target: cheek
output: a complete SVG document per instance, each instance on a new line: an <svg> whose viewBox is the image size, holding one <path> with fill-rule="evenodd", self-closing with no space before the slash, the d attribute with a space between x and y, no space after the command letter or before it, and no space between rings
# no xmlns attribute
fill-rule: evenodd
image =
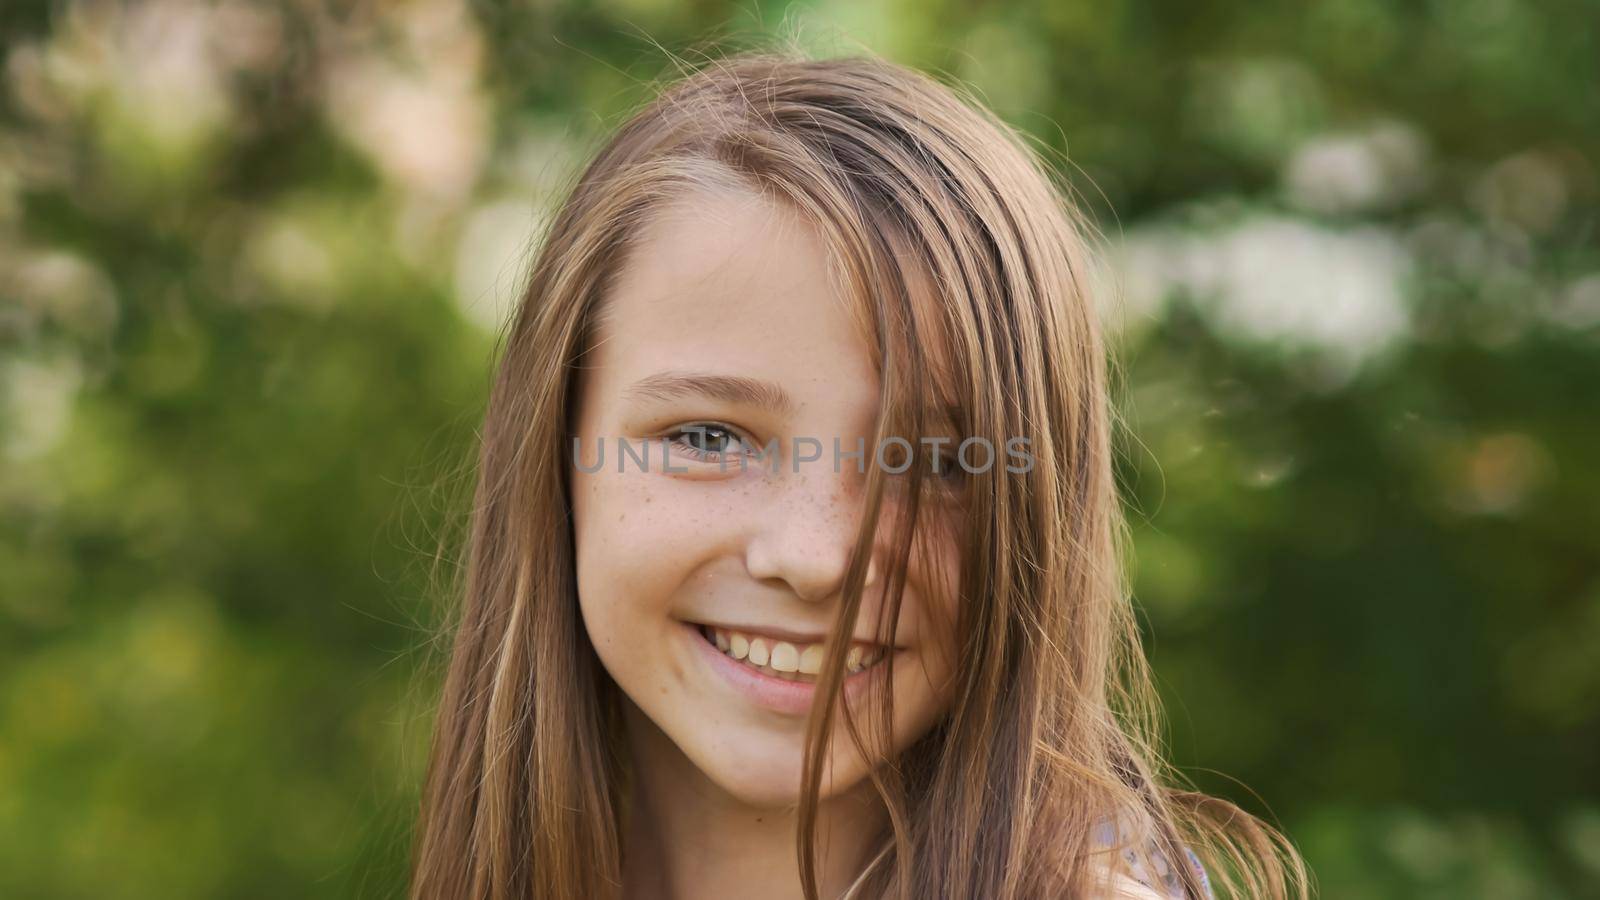
<svg viewBox="0 0 1600 900"><path fill-rule="evenodd" d="M929 703L942 708L948 701L958 660L959 598L963 547L955 524L950 524L942 530L931 532L911 558L912 576L917 587L917 639L920 661L926 678L924 699Z"/></svg>
<svg viewBox="0 0 1600 900"><path fill-rule="evenodd" d="M908 560L908 581L916 586L919 598L919 626L929 629L918 637L929 642L950 642L954 640L961 586L960 579L965 550L961 522L949 511L919 524L917 537Z"/></svg>
<svg viewBox="0 0 1600 900"><path fill-rule="evenodd" d="M596 647L616 641L646 639L649 631L659 629L702 566L723 551L730 527L730 510L706 501L704 491L651 473L577 473L573 480L575 553L580 607Z"/></svg>

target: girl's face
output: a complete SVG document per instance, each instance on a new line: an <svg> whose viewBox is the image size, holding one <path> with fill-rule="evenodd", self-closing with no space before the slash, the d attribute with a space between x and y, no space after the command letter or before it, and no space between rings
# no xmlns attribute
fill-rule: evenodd
<svg viewBox="0 0 1600 900"><path fill-rule="evenodd" d="M655 217L614 286L596 345L580 373L572 487L578 586L584 625L605 668L640 713L629 720L660 732L716 784L745 802L772 807L794 802L799 793L805 726L817 668L838 609L846 565L863 509L866 474L849 454L865 442L865 466L875 465L872 441L880 388L870 349L830 278L822 239L808 222L749 193L701 194ZM874 633L887 576L889 534L904 493L886 489L878 542L849 653L860 668L844 687L863 723L887 654L893 654L894 744L898 752L930 729L948 703L952 652L935 625L954 621L952 592L961 562L954 537L960 488L930 490L909 567L893 647L877 645ZM825 795L839 794L862 780L868 769L837 719L822 782Z"/></svg>

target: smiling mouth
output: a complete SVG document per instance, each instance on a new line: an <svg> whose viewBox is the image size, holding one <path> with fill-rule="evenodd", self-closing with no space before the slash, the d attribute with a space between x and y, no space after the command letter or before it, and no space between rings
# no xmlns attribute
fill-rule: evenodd
<svg viewBox="0 0 1600 900"><path fill-rule="evenodd" d="M797 644L729 629L698 624L695 628L705 640L720 652L748 667L769 676L790 681L814 683L828 651L824 644ZM884 648L852 643L846 657L846 677L865 671L881 662L887 655Z"/></svg>

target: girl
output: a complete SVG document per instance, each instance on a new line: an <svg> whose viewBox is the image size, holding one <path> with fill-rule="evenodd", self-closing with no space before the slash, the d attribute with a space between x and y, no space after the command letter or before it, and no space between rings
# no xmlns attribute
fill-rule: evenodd
<svg viewBox="0 0 1600 900"><path fill-rule="evenodd" d="M1089 292L1086 226L1024 145L993 116L929 78L880 61L744 54L685 76L627 122L584 171L544 241L506 345L485 421L461 617L438 717L413 874L415 898L984 898L1210 896L1208 878L1251 896L1303 893L1304 872L1284 839L1228 803L1166 787L1152 740L1151 692L1117 552L1123 535L1113 480L1105 365Z"/></svg>

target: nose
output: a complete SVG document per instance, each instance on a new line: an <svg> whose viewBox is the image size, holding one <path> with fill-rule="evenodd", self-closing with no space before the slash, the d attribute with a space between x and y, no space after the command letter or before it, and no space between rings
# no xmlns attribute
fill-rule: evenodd
<svg viewBox="0 0 1600 900"><path fill-rule="evenodd" d="M864 511L859 495L849 490L844 479L824 473L787 473L774 480L782 484L771 510L746 546L745 559L748 574L760 581L776 580L784 582L798 597L809 602L820 602L841 593L851 553ZM868 590L876 584L879 573L877 545L874 541L863 588Z"/></svg>

